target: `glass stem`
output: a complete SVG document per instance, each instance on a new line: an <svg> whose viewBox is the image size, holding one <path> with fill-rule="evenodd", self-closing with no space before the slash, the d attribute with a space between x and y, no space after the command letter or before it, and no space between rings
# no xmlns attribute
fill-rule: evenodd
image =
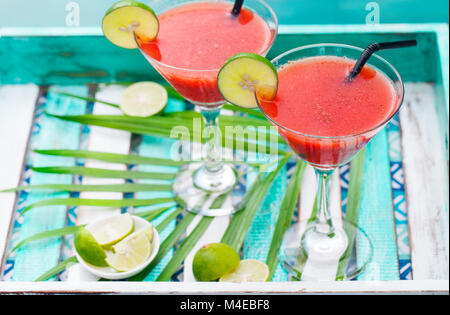
<svg viewBox="0 0 450 315"><path fill-rule="evenodd" d="M332 222L330 209L329 204L329 195L330 190L329 186L332 175L335 169L329 170L315 169L315 170L317 176L318 182L318 187L316 203L316 221L315 228L318 233L326 234L330 237L334 236L335 229Z"/></svg>
<svg viewBox="0 0 450 315"><path fill-rule="evenodd" d="M206 170L212 173L216 173L222 169L223 165L222 159L221 132L219 128L219 117L221 108L211 109L201 108L201 113L203 117L205 126L204 127L204 131L206 151L205 164Z"/></svg>

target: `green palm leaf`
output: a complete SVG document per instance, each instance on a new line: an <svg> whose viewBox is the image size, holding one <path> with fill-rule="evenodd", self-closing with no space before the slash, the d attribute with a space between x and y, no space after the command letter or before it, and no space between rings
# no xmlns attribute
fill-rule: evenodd
<svg viewBox="0 0 450 315"><path fill-rule="evenodd" d="M193 231L189 234L176 251L173 256L159 276L156 281L169 281L172 276L176 271L196 244L207 229L211 223L214 217L203 217L200 221L196 226ZM211 206L212 209L216 209L221 207L228 197L230 193L225 193L216 198L216 199Z"/></svg>
<svg viewBox="0 0 450 315"><path fill-rule="evenodd" d="M166 159L127 154L119 154L113 153L101 152L78 150L35 150L36 153L44 155L57 156L80 158L104 161L106 162L124 164L139 164L148 165L171 166L181 166L190 162L188 161L175 161L171 159Z"/></svg>
<svg viewBox="0 0 450 315"><path fill-rule="evenodd" d="M291 221L295 211L300 191L301 183L306 167L306 163L299 161L291 177L282 202L277 222L275 228L270 247L266 261L270 271L269 279L271 279L278 263L278 253L282 243L284 235L287 230L291 225Z"/></svg>
<svg viewBox="0 0 450 315"><path fill-rule="evenodd" d="M90 168L84 167L77 166L73 167L32 167L31 169L36 172L40 173L55 174L61 174L80 175L90 177L109 178L132 179L144 179L167 180L173 180L175 177L175 173L162 173L148 172L134 171L124 170L126 171L94 168Z"/></svg>
<svg viewBox="0 0 450 315"><path fill-rule="evenodd" d="M134 215L143 218L148 221L152 221L153 220L170 209L172 209L175 207L171 206L169 207L165 207L157 209L154 209L146 211L135 212Z"/></svg>
<svg viewBox="0 0 450 315"><path fill-rule="evenodd" d="M74 264L78 263L77 257L73 256L60 263L46 272L34 281L36 282L45 281L55 276L69 267Z"/></svg>
<svg viewBox="0 0 450 315"><path fill-rule="evenodd" d="M144 199L126 199L114 200L92 199L68 198L61 199L51 199L38 201L24 208L21 213L24 214L30 210L35 208L47 206L82 206L105 207L109 207L120 208L134 206L136 207L141 206L147 206L166 203L175 202L174 198L166 198Z"/></svg>
<svg viewBox="0 0 450 315"><path fill-rule="evenodd" d="M147 191L172 191L172 185L163 185L141 184L116 184L96 185L74 184L42 184L40 185L33 185L21 186L14 188L4 190L0 191L0 193L23 191L33 190L42 191L48 190L50 191L73 192L118 192L127 193Z"/></svg>
<svg viewBox="0 0 450 315"><path fill-rule="evenodd" d="M357 222L361 199L363 182L365 154L366 150L365 147L353 160L351 163L350 178L346 211L346 221L351 223L357 226ZM348 249L343 255L340 260L336 277L336 280L344 280L344 276L351 257L356 237L354 229L346 229L346 233L349 241Z"/></svg>
<svg viewBox="0 0 450 315"><path fill-rule="evenodd" d="M189 163L193 161L177 161L170 159L147 157L131 154L118 154L114 153L79 150L38 150L33 151L41 155L58 156L76 158L89 159L121 164L136 165L146 165L169 166L178 167ZM224 159L224 162L234 164L243 164L244 162L230 160ZM254 167L260 167L265 164L259 163L245 163Z"/></svg>
<svg viewBox="0 0 450 315"><path fill-rule="evenodd" d="M163 122L151 122L146 118L141 118L113 115L109 116L93 115L65 116L54 115L47 113L47 115L63 120L84 124L104 127L126 131L138 134L157 136L173 139L173 127L183 127L189 132L185 136L189 137L188 141L205 143L205 139L199 134L195 136L192 122L186 121L182 124L168 119ZM269 143L264 144L259 140L256 146L254 141L250 141L245 138L238 138L233 135L228 137L224 131L222 133L222 146L233 150L242 149L246 151L258 152L270 154L274 152L278 152L278 154L285 154L285 152L278 149L277 145L272 145ZM283 139L276 135L277 143L284 143ZM249 126L243 123L239 124L235 122L232 126ZM223 131L227 126L221 126ZM266 138L271 134L266 132ZM239 116L231 116L234 118ZM199 129L199 133L202 129L202 128Z"/></svg>
<svg viewBox="0 0 450 315"><path fill-rule="evenodd" d="M76 226L68 227L52 230L47 231L35 234L29 237L24 239L17 244L11 251L11 253L12 253L21 247L29 243L41 240L50 238L59 237L76 233L79 229L85 226L86 225L79 225L81 226Z"/></svg>
<svg viewBox="0 0 450 315"><path fill-rule="evenodd" d="M174 211L167 216L163 221L156 226L156 230L160 233L174 220L182 213L183 209L179 207L177 207Z"/></svg>
<svg viewBox="0 0 450 315"><path fill-rule="evenodd" d="M244 197L242 211L237 212L233 217L222 239L222 242L227 244L237 251L239 251L242 246L245 237L250 227L254 217L278 173L286 163L290 156L285 156L279 163L277 168L266 176L264 178L264 173L260 173L260 174Z"/></svg>
<svg viewBox="0 0 450 315"><path fill-rule="evenodd" d="M237 112L249 114L253 116L258 117L264 118L265 116L257 109L248 109L240 107L230 104L224 104L223 109L232 111ZM60 91L53 92L55 93L66 96L83 100L90 102L96 102L108 105L114 107L119 108L119 105L101 100L96 99L92 97L85 97L72 94ZM184 100L184 99L174 88L169 85L163 85L166 89L169 95L169 97L177 99ZM132 84L132 82L127 82L122 85L128 85ZM115 83L118 84L120 83Z"/></svg>

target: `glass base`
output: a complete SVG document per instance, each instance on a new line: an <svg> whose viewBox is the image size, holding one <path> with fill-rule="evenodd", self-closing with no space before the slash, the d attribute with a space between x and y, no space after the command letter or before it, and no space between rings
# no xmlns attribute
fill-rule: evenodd
<svg viewBox="0 0 450 315"><path fill-rule="evenodd" d="M205 216L224 216L232 214L240 209L241 202L246 190L245 183L241 182L237 170L234 166L225 163L223 167L220 171L213 173L209 172L201 162L197 162L188 164L182 167L178 173L174 182L173 189L178 203L184 207L188 211ZM225 201L219 203L221 206L214 205L215 201L225 193L230 193Z"/></svg>
<svg viewBox="0 0 450 315"><path fill-rule="evenodd" d="M283 261L283 266L295 280L321 281L324 280L350 280L355 278L365 269L372 259L373 253L373 247L371 241L365 232L350 222L344 221L344 228L336 229L333 234L329 235L318 233L314 224L309 225L303 234L304 235L300 235L299 224L295 224L286 232L284 240L284 250L280 261ZM359 248L364 248L365 252L356 259L356 242ZM352 243L350 240L356 237L356 241Z"/></svg>

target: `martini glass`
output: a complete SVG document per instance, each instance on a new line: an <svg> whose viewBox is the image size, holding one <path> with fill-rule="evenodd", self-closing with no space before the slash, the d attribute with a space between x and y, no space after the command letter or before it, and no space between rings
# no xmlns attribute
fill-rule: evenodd
<svg viewBox="0 0 450 315"><path fill-rule="evenodd" d="M143 43L136 37L140 51L155 69L187 100L196 106L197 110L202 114L204 124L203 133L205 144L203 161L190 163L181 168L174 182L173 188L178 201L189 211L208 216L217 216L228 215L238 210L244 193L244 186L239 184L239 173L232 164L224 163L222 157L222 136L219 128L218 121L221 109L225 102L217 87L217 76L221 66L227 59L236 53L243 52L244 46L240 47L236 44L235 51L222 60L218 61L215 67L192 68L187 65L181 67L164 63L157 45L148 50L148 43ZM247 23L254 13L263 23L267 38L266 43L256 51L252 52L265 56L272 46L277 35L278 21L273 11L263 0L247 0L239 17L231 17L231 10L235 1L229 0L152 0L151 5L157 15L192 4L220 5L229 4L230 17L223 17L230 20L235 19L237 23ZM219 207L211 206L215 199L225 193L230 193L230 198ZM237 32L234 36L238 44L238 39L242 40L242 33ZM186 50L201 50L196 47L185 47ZM218 26L211 24L211 29ZM163 21L159 27L164 28ZM191 27L186 23L186 28ZM208 26L204 32L208 32Z"/></svg>
<svg viewBox="0 0 450 315"><path fill-rule="evenodd" d="M388 84L392 86L394 106L392 110L386 114L385 119L358 133L339 136L327 136L302 133L292 128L292 123L289 128L277 121L276 99L272 102L260 100L258 104L261 110L299 157L315 168L318 183L316 205L317 212L315 221L307 225L302 235L297 224L293 225L286 233L285 239L284 266L297 278L302 277L306 260L315 265L313 276L309 275L309 279L321 279L320 273L327 273L330 269L335 275L338 261L348 260L348 267L343 272L343 279L352 279L362 272L371 259L373 250L371 242L367 234L351 222L344 221L343 226L335 226L332 219L329 203L329 186L330 180L336 168L350 161L398 112L403 101L404 91L402 80L400 76L393 66L384 59L374 54L368 62L371 68L384 75ZM317 44L297 48L283 54L272 61L279 72L296 62L306 58L325 57L343 57L357 61L364 49L346 45L334 44ZM359 245L369 249L369 253L364 258L357 261L353 246L355 237ZM296 89L301 89L301 86L295 87L296 83L294 79L290 84ZM302 99L296 99L295 103L301 104ZM337 95L331 94L333 98L340 99ZM315 93L313 89L308 94Z"/></svg>

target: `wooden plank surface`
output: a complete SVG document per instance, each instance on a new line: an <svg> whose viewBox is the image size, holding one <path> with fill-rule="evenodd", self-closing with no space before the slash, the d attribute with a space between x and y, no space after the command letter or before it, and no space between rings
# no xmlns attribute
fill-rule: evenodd
<svg viewBox="0 0 450 315"><path fill-rule="evenodd" d="M13 280L18 281L32 281L57 264L60 258L61 238L44 240L23 246L18 250L15 258ZM40 128L33 142L33 149L77 149L79 144L81 129L80 125L69 122L65 122L43 114L40 121ZM20 230L20 240L40 232L64 227L67 219L67 206L50 206L34 209L23 215L23 220ZM60 115L67 114L83 114L86 109L86 102L79 100L73 101L59 95L54 91L63 91L83 95L87 95L88 88L84 86L64 87L55 86L50 88L46 96L44 108L47 112ZM32 172L30 179L30 185L51 183L70 184L73 180L73 176L67 175L43 174ZM32 156L31 162L33 167L53 166L51 165L70 166L76 165L74 159L68 159L60 157L51 157L36 154ZM29 205L37 201L52 198L64 198L69 197L69 193L58 193L30 192L26 199L26 204Z"/></svg>
<svg viewBox="0 0 450 315"><path fill-rule="evenodd" d="M249 231L244 240L243 253L245 259L256 259L260 261L265 262L267 258L276 224L287 185L287 166L284 166L274 181L255 216ZM287 281L288 277L287 273L280 269L277 274L273 277L273 281ZM248 187L253 183L247 183Z"/></svg>
<svg viewBox="0 0 450 315"><path fill-rule="evenodd" d="M448 294L449 288L449 281L429 281L314 281L246 283L244 288L241 283L221 283L219 287L216 282L198 282L194 283L174 282L100 282L93 282L88 285L84 283L50 282L4 282L0 288L0 293L33 293L37 294L60 293L90 294L95 293L118 294L200 294L206 295L211 294L250 294L254 293L283 294L386 294Z"/></svg>
<svg viewBox="0 0 450 315"><path fill-rule="evenodd" d="M412 280L411 261L411 253L409 237L409 232L405 191L403 160L401 145L400 125L398 115L396 115L386 127L389 141L389 155L391 171L392 195L392 199L394 208L396 232L397 245L399 265L400 275L400 280Z"/></svg>
<svg viewBox="0 0 450 315"><path fill-rule="evenodd" d="M138 151L139 155L163 158L171 158L171 148L176 140L150 136L142 136L142 142L139 146ZM150 274L146 277L145 281L154 281L159 275L172 256L174 250L170 250L168 254L158 263ZM135 197L142 198L164 198L173 197L173 192L138 192ZM172 167L164 167L149 165L140 165L137 167L140 171L157 172L173 172L177 170ZM170 99L168 104L165 110L166 112L179 111L184 109L185 105L184 101ZM159 235L161 243L172 232L176 224L176 220L173 220ZM156 226L171 214L171 209L151 222ZM140 180L139 183L159 183L162 181L148 180ZM142 208L138 211L144 211L153 208Z"/></svg>
<svg viewBox="0 0 450 315"><path fill-rule="evenodd" d="M416 206L413 212L414 215L420 214L420 218L416 217L415 224L410 222L411 233L413 238L417 239L425 235L425 238L434 238L438 232L436 245L437 251L433 252L436 261L427 261L432 265L428 267L427 273L432 269L438 268L445 264L445 259L448 266L448 196L444 193L448 184L448 170L446 162L444 142L438 139L442 139L442 133L437 123L438 118L435 111L429 110L430 108L434 108L434 91L432 85L424 84L415 84L407 83L407 97L405 101L405 107L408 110L403 110L401 116L402 136L402 144L403 154L406 158L405 164L407 195L408 193L408 209L412 203L417 204L416 200L421 194L425 196L426 200L430 199L434 201L431 206L433 211L423 212L424 202L417 202L421 206ZM383 131L371 144L367 151L371 151L370 147L375 145L375 143L382 143L387 154L377 154L373 153L368 163L373 166L370 167L366 165L366 173L368 169L370 174L369 178L377 178L381 176L387 177L381 174L388 173L390 177L386 135ZM389 212L388 208L380 207L382 214L378 213L377 209L373 209L360 219L371 228L378 226L388 227L389 232L394 221L389 216ZM424 269L422 264L424 259L423 250L424 246L422 244L420 252L414 245L414 240L412 240L413 246L413 261L414 277L417 281L416 275L421 275ZM381 277L389 273L380 272L379 264L369 275L370 279L382 280ZM386 197L375 200L379 204L389 204L391 201L391 212L392 210L392 202L390 194L377 194L376 195ZM438 279L448 279L448 273L446 278L441 273L429 274L425 277L418 280ZM391 245L393 236L395 245L395 232L387 237L385 232L382 237L383 242L375 242L381 245L388 238ZM390 181L389 184L378 185L380 189L385 189L385 192L391 192ZM314 189L315 185L311 183L311 175L308 184L303 184L305 190ZM383 254L384 259L392 259L391 251L383 250ZM382 218L384 223L373 223L374 217L378 219ZM314 200L302 198L303 202L312 204ZM423 192L424 187L423 182L432 183L429 187L425 187L425 192ZM430 164L422 163L425 158L432 162ZM215 230L206 234L214 237ZM191 282L192 280L188 275L185 282ZM372 192L372 189L364 184L367 190ZM421 165L422 169L419 171L416 165ZM419 156L410 152L420 152ZM377 183L382 180L377 179L372 181ZM152 142L149 147L149 151L154 145ZM367 201L372 207L375 203ZM427 210L431 204L427 201ZM307 211L302 214L307 216ZM408 160L411 156L416 157ZM433 218L428 216L436 215ZM425 230L422 225L426 225ZM444 256L444 260L439 259ZM109 135L111 130L106 133ZM102 151L111 151L107 149ZM101 167L96 164L95 167ZM442 158L443 162L438 159ZM94 150L90 146L89 149ZM387 163L383 158L387 159ZM334 187L332 191L336 191ZM417 264L419 260L421 264ZM411 192L413 196L411 199ZM387 166L387 172L385 172Z"/></svg>
<svg viewBox="0 0 450 315"><path fill-rule="evenodd" d="M27 147L32 125L37 99L39 95L39 88L34 84L24 85L4 86L0 87L0 146L2 153L0 156L0 165L8 167L2 167L0 179L0 189L7 189L18 185L22 174ZM7 194L0 194L0 227L0 270L6 260L5 251L7 246L10 227L14 213L16 200L16 194L9 193Z"/></svg>
<svg viewBox="0 0 450 315"><path fill-rule="evenodd" d="M403 162L405 174L406 196L410 234L413 280L449 279L449 228L448 205L448 168L444 145L443 136L440 131L435 106L434 90L432 85L421 83L407 83L406 88L406 96L403 107L400 112L400 123L402 135Z"/></svg>
<svg viewBox="0 0 450 315"><path fill-rule="evenodd" d="M364 168L364 176L359 214L358 219L358 225L369 237L373 246L373 258L362 274L358 276L358 280L399 280L399 266L397 252L396 234L394 220L394 213L392 201L392 192L388 142L386 129L382 129L367 146ZM358 261L363 261L370 257L371 251L370 245L366 242L357 242L357 253Z"/></svg>
<svg viewBox="0 0 450 315"><path fill-rule="evenodd" d="M207 244L214 243L219 243L225 231L228 226L230 220L230 216L221 216L213 219L209 226L205 232L188 255L184 261L183 280L185 282L196 282L193 272L192 267L193 260L196 253L201 247ZM203 216L197 215L189 226L186 232L189 235L197 225Z"/></svg>
<svg viewBox="0 0 450 315"><path fill-rule="evenodd" d="M130 149L130 144L131 134L128 132L103 128L104 127L91 126L89 136L88 150L124 154L128 154ZM104 208L83 206L78 208L76 225L87 224L95 220L115 214L119 214L122 210L118 208ZM122 86L110 85L99 89L94 95L97 99L109 102L116 103L120 100L124 87ZM99 279L87 272L77 264L69 269L67 281L89 281ZM81 192L79 198L106 199L123 199L123 193L107 192ZM98 102L95 102L93 110L93 114L102 115L122 115L121 110ZM116 170L126 170L126 165L110 163L101 161L87 160L85 164L86 167L100 168ZM85 177L82 180L82 184L120 184L126 181L122 179L92 178Z"/></svg>

